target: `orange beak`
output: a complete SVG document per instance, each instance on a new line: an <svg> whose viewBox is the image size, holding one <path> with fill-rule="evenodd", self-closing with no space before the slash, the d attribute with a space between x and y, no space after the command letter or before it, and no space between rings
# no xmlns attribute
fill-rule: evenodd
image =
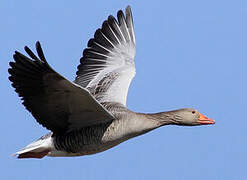
<svg viewBox="0 0 247 180"><path fill-rule="evenodd" d="M203 125L214 124L215 124L215 121L207 117L200 113L200 118L199 116L198 122Z"/></svg>

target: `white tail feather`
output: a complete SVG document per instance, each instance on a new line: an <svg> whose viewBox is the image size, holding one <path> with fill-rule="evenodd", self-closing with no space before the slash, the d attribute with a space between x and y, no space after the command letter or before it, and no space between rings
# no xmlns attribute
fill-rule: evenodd
<svg viewBox="0 0 247 180"><path fill-rule="evenodd" d="M52 141L52 137L49 137L45 138L41 138L38 140L31 143L21 150L13 154L13 156L18 156L18 158L28 158L29 156L27 153L31 153L30 154L30 157L34 157L34 159L36 155L39 159L40 158L39 155L45 152L48 152L52 150L53 145ZM25 157L21 157L22 154ZM27 155L24 155L26 153Z"/></svg>

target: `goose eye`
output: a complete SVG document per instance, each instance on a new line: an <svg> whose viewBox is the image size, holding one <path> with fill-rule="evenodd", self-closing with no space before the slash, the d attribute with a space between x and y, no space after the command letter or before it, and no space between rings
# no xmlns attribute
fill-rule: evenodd
<svg viewBox="0 0 247 180"><path fill-rule="evenodd" d="M195 111L192 111L192 114L195 114Z"/></svg>

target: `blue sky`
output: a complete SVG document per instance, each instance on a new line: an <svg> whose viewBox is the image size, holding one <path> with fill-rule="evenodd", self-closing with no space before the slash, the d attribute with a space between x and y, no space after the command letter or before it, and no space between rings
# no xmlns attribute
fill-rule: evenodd
<svg viewBox="0 0 247 180"><path fill-rule="evenodd" d="M0 30L1 34L0 49L1 115L0 175L1 179L34 179L39 180L52 179L96 179L111 180L142 179L203 180L219 180L246 179L246 164L247 158L246 131L247 121L246 117L247 67L247 2L243 0L215 0L202 1L190 0L184 1L180 0L168 1L161 0L145 1L124 1L120 0L98 1L45 1L19 1L9 0L1 2L0 11ZM125 8L128 4L132 6L137 44L136 67L137 74L130 87L127 104L130 109L139 112L157 112L187 107L194 107L207 116L216 120L216 124L212 126L186 127L166 126L128 141L112 149L95 155L72 158L52 158L19 160L10 156L14 152L48 132L36 122L29 112L27 112L8 81L8 62L12 59L12 55L15 50L24 52L23 48L26 44L33 49L37 40L41 42L47 59L54 68L70 80L74 79L77 66L83 50L86 46L88 39L92 37L95 31L110 14L116 15L117 10Z"/></svg>

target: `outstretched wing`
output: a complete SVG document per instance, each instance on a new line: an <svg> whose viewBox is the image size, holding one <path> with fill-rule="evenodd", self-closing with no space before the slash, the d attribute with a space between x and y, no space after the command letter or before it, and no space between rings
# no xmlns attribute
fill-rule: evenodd
<svg viewBox="0 0 247 180"><path fill-rule="evenodd" d="M15 62L10 62L11 67L9 70L10 75L9 79L12 83L12 85L23 101L24 106L29 110L39 123L48 129L56 133L60 133L80 128L82 127L110 121L114 119L114 118L102 105L98 103L88 90L81 87L67 80L50 67L45 58L39 42L37 42L36 47L39 58L26 46L25 50L31 59L16 51L13 57L14 57Z"/></svg>
<svg viewBox="0 0 247 180"><path fill-rule="evenodd" d="M134 32L132 15L130 6L127 6L125 16L122 10L118 11L117 16L118 21L112 16L110 15L107 20L103 22L102 28L97 30L94 35L94 38L90 39L88 43L88 47L83 52L83 56L80 61L81 64L78 67L77 76L75 80L75 83L83 87L88 89L95 98L100 102L119 102L126 106L126 102L128 90L131 81L135 75L135 65L134 60L136 48L135 50L136 45Z"/></svg>

